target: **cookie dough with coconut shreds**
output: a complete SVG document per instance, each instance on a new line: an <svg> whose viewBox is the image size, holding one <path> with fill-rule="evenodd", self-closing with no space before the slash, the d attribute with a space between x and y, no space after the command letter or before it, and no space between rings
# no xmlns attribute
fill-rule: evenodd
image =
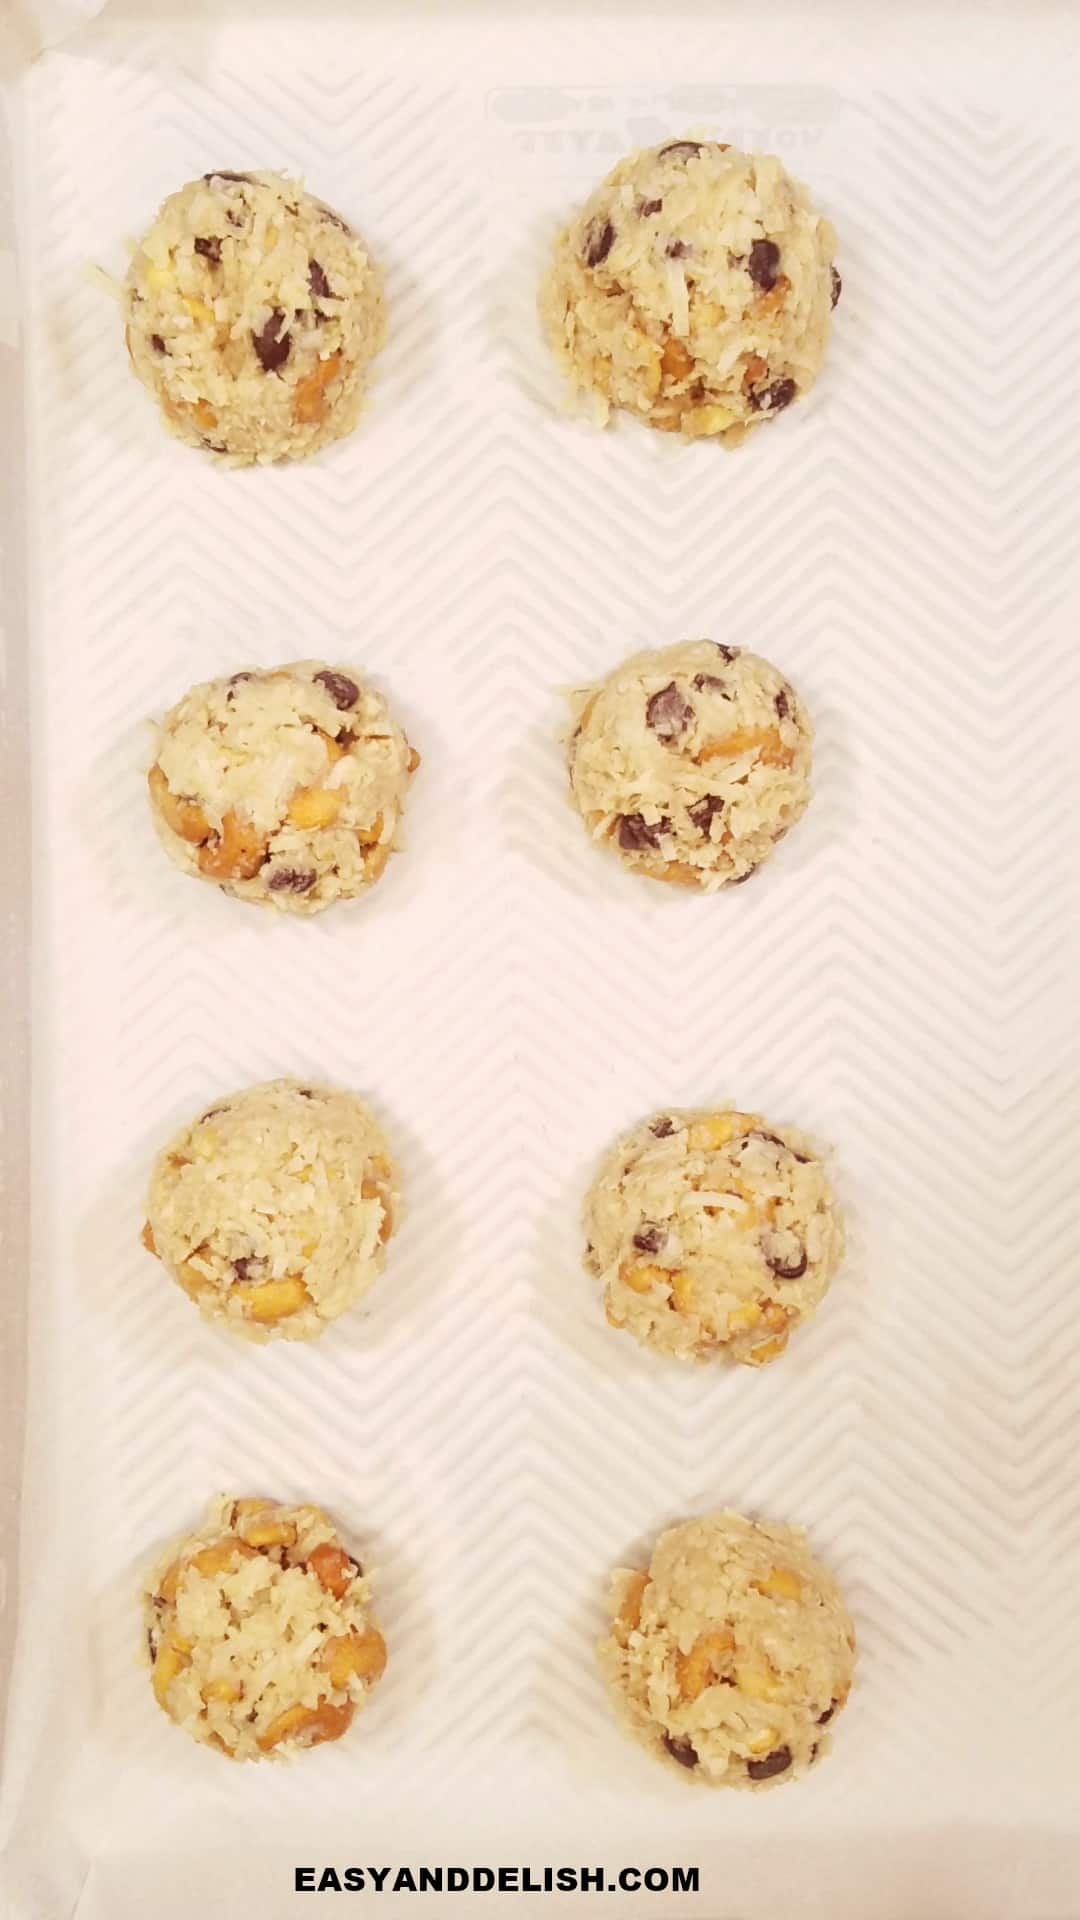
<svg viewBox="0 0 1080 1920"><path fill-rule="evenodd" d="M365 1104L351 1093L281 1079L217 1100L160 1154L151 1178L144 1243L206 1317L249 1339L313 1339L366 1293L381 1270L385 1246L395 1227L399 1205L397 1177L382 1130Z"/></svg>
<svg viewBox="0 0 1080 1920"><path fill-rule="evenodd" d="M659 430L736 443L808 391L820 371L842 282L834 266L835 232L776 157L747 154L713 141L678 139L630 155L617 165L559 237L542 296L542 311L556 355L573 388L590 396L598 423L606 423L613 408L626 409Z"/></svg>
<svg viewBox="0 0 1080 1920"><path fill-rule="evenodd" d="M568 751L571 794L594 839L610 846L629 869L655 879L708 892L748 879L805 810L810 796L812 729L800 699L778 670L758 655L712 641L697 641L639 654L626 661L599 685L572 696L576 720Z"/></svg>
<svg viewBox="0 0 1080 1920"><path fill-rule="evenodd" d="M635 1127L616 1142L601 1164L585 1204L586 1269L603 1287L606 1316L611 1326L631 1332L641 1344L677 1358L699 1361L721 1358L759 1367L780 1357L793 1330L812 1315L825 1294L843 1253L843 1226L820 1155L804 1134L733 1110L683 1112L668 1110Z"/></svg>
<svg viewBox="0 0 1080 1920"><path fill-rule="evenodd" d="M855 1665L856 1637L837 1584L812 1555L801 1531L784 1525L756 1523L729 1511L691 1520L660 1535L646 1571L620 1569L612 1576L612 1629L598 1649L600 1665L623 1721L658 1758L707 1785L759 1789L799 1777L829 1749L828 1727L847 1700Z"/></svg>
<svg viewBox="0 0 1080 1920"><path fill-rule="evenodd" d="M381 277L359 238L343 219L288 178L275 173L217 171L189 183L168 198L134 254L123 289L127 344L133 367L176 437L239 465L305 456L350 432L357 423L368 365L384 341L385 324Z"/></svg>
<svg viewBox="0 0 1080 1920"><path fill-rule="evenodd" d="M387 1647L371 1613L370 1583L321 1509L309 1506L288 1507L264 1498L215 1498L202 1529L170 1547L149 1575L142 1593L154 1695L165 1713L195 1739L239 1760L275 1759L342 1736L385 1668Z"/></svg>
<svg viewBox="0 0 1080 1920"><path fill-rule="evenodd" d="M155 828L170 857L185 873L211 881L240 899L307 916L365 891L379 879L389 860L408 782L420 759L390 716L382 696L365 685L357 671L304 660L271 672L245 672L194 687L164 718L148 780Z"/></svg>

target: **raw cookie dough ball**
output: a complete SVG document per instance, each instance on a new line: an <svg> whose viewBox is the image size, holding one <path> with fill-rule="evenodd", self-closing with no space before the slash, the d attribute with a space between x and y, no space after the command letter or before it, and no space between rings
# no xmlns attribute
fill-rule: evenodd
<svg viewBox="0 0 1080 1920"><path fill-rule="evenodd" d="M221 1497L212 1501L204 1527L169 1548L146 1579L143 1600L155 1698L166 1714L195 1738L239 1760L276 1758L341 1737L386 1667L386 1646L370 1611L370 1583L321 1510L311 1506L288 1507L266 1499Z"/></svg>
<svg viewBox="0 0 1080 1920"><path fill-rule="evenodd" d="M207 1317L248 1338L312 1339L363 1296L378 1276L398 1212L397 1178L383 1134L371 1111L354 1094L282 1080L257 1086L216 1102L173 1140L156 1162L150 1185L144 1243Z"/></svg>
<svg viewBox="0 0 1080 1920"><path fill-rule="evenodd" d="M148 778L155 828L172 861L184 871L217 884L233 896L296 914L314 914L338 900L355 897L377 881L389 860L409 778L420 760L389 715L383 696L366 687L356 671L304 660L271 672L247 672L196 686L165 716Z"/></svg>
<svg viewBox="0 0 1080 1920"><path fill-rule="evenodd" d="M214 172L189 183L166 200L132 260L124 286L127 346L135 371L161 407L168 427L178 438L243 464L304 456L351 431L358 418L367 366L383 342L385 329L381 279L362 243L342 219L287 177L273 173Z"/></svg>
<svg viewBox="0 0 1080 1920"><path fill-rule="evenodd" d="M757 1522L727 1512L694 1519L663 1533L656 1542L647 1572L618 1569L612 1577L612 1630L598 1648L601 1669L625 1724L657 1755L712 1786L761 1787L789 1780L806 1771L831 1744L824 1730L848 1698L855 1660L855 1635L837 1585L813 1557L800 1530Z"/></svg>
<svg viewBox="0 0 1080 1920"><path fill-rule="evenodd" d="M832 264L836 235L776 157L746 154L713 141L677 140L629 155L617 165L559 237L542 296L542 312L558 359L574 388L591 395L597 420L606 423L612 407L629 409L654 427L691 437L714 436L736 444L754 426L778 413L812 386L822 364L841 282Z"/></svg>
<svg viewBox="0 0 1080 1920"><path fill-rule="evenodd" d="M594 839L610 844L626 866L649 877L710 892L748 878L802 814L809 801L812 729L798 696L776 668L758 655L709 641L698 640L631 657L598 686L572 696L577 721L568 754L572 796Z"/></svg>
<svg viewBox="0 0 1080 1920"><path fill-rule="evenodd" d="M767 1124L757 1115L725 1110L714 1112L664 1111L621 1137L602 1162L585 1203L586 1269L602 1285L608 1323L631 1332L642 1344L679 1358L702 1361L719 1357L761 1367L783 1353L791 1330L812 1315L828 1288L843 1252L843 1225L821 1159L806 1135Z"/></svg>

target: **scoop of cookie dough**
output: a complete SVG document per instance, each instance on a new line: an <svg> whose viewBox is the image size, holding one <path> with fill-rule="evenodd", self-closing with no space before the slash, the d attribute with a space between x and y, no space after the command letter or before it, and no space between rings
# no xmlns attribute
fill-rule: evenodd
<svg viewBox="0 0 1080 1920"><path fill-rule="evenodd" d="M163 1711L194 1738L240 1760L276 1758L341 1737L386 1667L386 1646L371 1613L369 1581L322 1511L312 1506L288 1507L265 1498L215 1498L202 1529L170 1547L146 1579L143 1601L154 1694Z"/></svg>
<svg viewBox="0 0 1080 1920"><path fill-rule="evenodd" d="M281 1080L221 1098L179 1134L158 1158L151 1178L144 1242L206 1317L250 1339L312 1339L363 1296L379 1273L398 1210L397 1178L383 1134L371 1111L353 1094Z"/></svg>
<svg viewBox="0 0 1080 1920"><path fill-rule="evenodd" d="M607 1320L645 1345L677 1358L703 1361L719 1357L754 1366L769 1364L784 1351L791 1331L812 1315L828 1288L843 1251L843 1226L820 1156L806 1136L788 1127L780 1128L754 1114L725 1110L659 1113L621 1137L602 1162L585 1203L586 1269L603 1287Z"/></svg>
<svg viewBox="0 0 1080 1920"><path fill-rule="evenodd" d="M357 671L304 660L271 672L245 672L194 687L167 715L159 730L156 753L148 778L154 823L169 856L184 872L213 882L236 897L296 914L311 914L365 891L382 875L390 856L408 782L420 760L390 716L382 696L366 686Z"/></svg>
<svg viewBox="0 0 1080 1920"><path fill-rule="evenodd" d="M646 1572L619 1568L612 1577L612 1628L598 1648L600 1666L625 1725L660 1758L708 1785L757 1789L799 1777L830 1747L825 1729L847 1700L855 1662L855 1635L838 1587L812 1555L801 1532L787 1526L754 1522L726 1511L692 1520L660 1535Z"/></svg>
<svg viewBox="0 0 1080 1920"><path fill-rule="evenodd" d="M841 285L833 260L835 233L776 157L742 153L720 143L683 138L631 154L615 167L560 236L542 294L542 311L555 352L574 389L591 396L597 421L605 424L613 407L626 409L659 430L738 443L753 426L772 418L812 386L820 370Z"/></svg>
<svg viewBox="0 0 1080 1920"><path fill-rule="evenodd" d="M628 867L651 878L710 892L748 878L805 810L810 794L812 728L800 700L778 670L758 655L710 641L696 641L635 655L598 685L573 695L576 722L568 752L571 794L594 839L610 846Z"/></svg>
<svg viewBox="0 0 1080 1920"><path fill-rule="evenodd" d="M166 200L135 253L123 288L127 346L135 372L159 405L173 435L239 465L304 456L351 431L358 418L367 367L384 340L385 326L381 278L360 240L343 219L282 174L215 172L189 183Z"/></svg>

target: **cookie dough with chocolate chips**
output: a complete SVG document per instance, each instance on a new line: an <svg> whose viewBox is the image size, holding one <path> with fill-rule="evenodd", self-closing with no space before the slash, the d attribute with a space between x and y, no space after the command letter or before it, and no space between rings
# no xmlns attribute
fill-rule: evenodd
<svg viewBox="0 0 1080 1920"><path fill-rule="evenodd" d="M704 1361L720 1358L760 1367L780 1357L793 1330L812 1315L826 1292L844 1251L842 1221L818 1150L804 1134L735 1110L671 1112L657 1114L619 1139L603 1160L585 1201L586 1269L602 1286L608 1324L631 1333L641 1344L680 1359Z"/></svg>
<svg viewBox="0 0 1080 1920"><path fill-rule="evenodd" d="M420 760L390 716L384 698L366 685L356 670L303 660L270 672L249 671L194 687L167 715L160 728L154 761L148 777L154 824L170 859L186 873L212 882L236 898L308 916L367 890L381 877L391 854L408 782Z"/></svg>
<svg viewBox="0 0 1080 1920"><path fill-rule="evenodd" d="M612 1628L597 1650L600 1666L625 1727L674 1770L701 1783L755 1790L789 1781L805 1773L830 1747L828 1727L848 1699L857 1652L854 1630L835 1581L814 1558L801 1531L724 1512L693 1519L660 1535L646 1571L619 1569L612 1575Z"/></svg>
<svg viewBox="0 0 1080 1920"><path fill-rule="evenodd" d="M625 409L659 430L735 444L808 391L820 371L842 282L833 265L835 232L776 157L743 153L718 142L679 138L629 155L614 168L559 237L542 293L542 312L555 353L574 390L589 395L598 424L606 424L613 409Z"/></svg>
<svg viewBox="0 0 1080 1920"><path fill-rule="evenodd" d="M194 1738L237 1760L278 1759L342 1736L386 1667L386 1644L372 1616L370 1582L323 1512L314 1506L285 1506L268 1499L223 1497L213 1500L202 1529L174 1544L159 1560L144 1584L143 1608L154 1695L165 1714Z"/></svg>
<svg viewBox="0 0 1080 1920"><path fill-rule="evenodd" d="M160 406L166 425L177 438L238 465L302 457L351 431L357 422L368 365L384 340L385 325L381 278L362 243L343 219L286 177L275 173L218 171L191 182L166 200L132 258L123 290L127 345L134 371Z"/></svg>
<svg viewBox="0 0 1080 1920"><path fill-rule="evenodd" d="M382 1130L364 1102L350 1093L280 1079L216 1101L161 1152L152 1174L143 1241L205 1317L251 1339L312 1340L367 1292L382 1268L385 1247L400 1211L397 1177Z"/></svg>
<svg viewBox="0 0 1080 1920"><path fill-rule="evenodd" d="M571 696L576 723L568 750L571 794L594 839L611 847L627 867L648 877L708 892L748 879L805 810L810 798L812 727L797 694L776 668L758 655L712 641L695 641L632 656L598 685Z"/></svg>

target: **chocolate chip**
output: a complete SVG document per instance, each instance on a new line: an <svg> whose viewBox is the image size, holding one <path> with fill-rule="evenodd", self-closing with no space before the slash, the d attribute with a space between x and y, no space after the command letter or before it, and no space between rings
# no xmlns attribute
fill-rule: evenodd
<svg viewBox="0 0 1080 1920"><path fill-rule="evenodd" d="M220 181L252 184L251 176L247 173L219 170L205 174L201 177L208 183Z"/></svg>
<svg viewBox="0 0 1080 1920"><path fill-rule="evenodd" d="M206 259L214 266L220 265L221 253L221 240L216 237L195 237L194 242L194 250L196 254Z"/></svg>
<svg viewBox="0 0 1080 1920"><path fill-rule="evenodd" d="M658 1224L650 1222L644 1222L633 1236L632 1243L636 1250L647 1253L657 1253L668 1238L666 1230Z"/></svg>
<svg viewBox="0 0 1080 1920"><path fill-rule="evenodd" d="M226 696L227 701L231 701L233 697L233 690L238 684L249 681L255 676L249 671L240 671L229 677L228 684L229 691Z"/></svg>
<svg viewBox="0 0 1080 1920"><path fill-rule="evenodd" d="M759 1781L770 1779L787 1770L792 1765L792 1754L787 1745L774 1750L762 1759L748 1761L747 1766L748 1775L752 1780Z"/></svg>
<svg viewBox="0 0 1080 1920"><path fill-rule="evenodd" d="M282 868L271 873L268 884L270 890L276 892L289 892L297 894L305 894L315 886L317 877L314 871Z"/></svg>
<svg viewBox="0 0 1080 1920"><path fill-rule="evenodd" d="M244 1256L232 1262L233 1270L237 1283L242 1285L251 1284L262 1270L264 1263L260 1258L253 1256Z"/></svg>
<svg viewBox="0 0 1080 1920"><path fill-rule="evenodd" d="M309 261L308 271L309 283L313 294L319 298L334 298L329 282L321 264L312 257Z"/></svg>
<svg viewBox="0 0 1080 1920"><path fill-rule="evenodd" d="M651 696L646 705L646 724L664 743L671 743L680 737L692 725L694 718L694 709L673 680L667 686Z"/></svg>
<svg viewBox="0 0 1080 1920"><path fill-rule="evenodd" d="M704 837L710 837L712 819L723 810L725 802L721 797L709 794L705 796L687 809L688 816Z"/></svg>
<svg viewBox="0 0 1080 1920"><path fill-rule="evenodd" d="M740 653L741 649L722 643L714 643L713 644L716 650L727 664L731 664Z"/></svg>
<svg viewBox="0 0 1080 1920"><path fill-rule="evenodd" d="M780 689L775 698L775 707L778 718L782 720L789 718L791 712L787 689Z"/></svg>
<svg viewBox="0 0 1080 1920"><path fill-rule="evenodd" d="M834 1715L838 1703L834 1698L826 1710L817 1717L816 1724L820 1726L825 1726L830 1722Z"/></svg>
<svg viewBox="0 0 1080 1920"><path fill-rule="evenodd" d="M287 331L281 332L284 316L282 310L275 309L259 333L252 332L252 342L257 357L264 371L268 373L277 371L288 359L291 349L291 334Z"/></svg>
<svg viewBox="0 0 1080 1920"><path fill-rule="evenodd" d="M782 1281L793 1281L801 1278L807 1269L808 1259L806 1248L800 1244L799 1252L793 1259L786 1261L765 1251L766 1264L776 1279Z"/></svg>
<svg viewBox="0 0 1080 1920"><path fill-rule="evenodd" d="M729 699L733 697L727 683L717 676L705 673L699 673L694 676L693 685L696 690L715 692Z"/></svg>
<svg viewBox="0 0 1080 1920"><path fill-rule="evenodd" d="M836 268L832 266L831 270L831 307L835 309L840 297L842 289L842 279Z"/></svg>
<svg viewBox="0 0 1080 1920"><path fill-rule="evenodd" d="M675 1133L675 1127L673 1121L667 1116L660 1116L650 1124L650 1130L654 1137L661 1138L669 1137Z"/></svg>
<svg viewBox="0 0 1080 1920"><path fill-rule="evenodd" d="M315 1094L312 1089L304 1087L300 1087L296 1089L299 1096L311 1100L315 1098Z"/></svg>
<svg viewBox="0 0 1080 1920"><path fill-rule="evenodd" d="M683 258L690 254L692 250L688 244L678 239L670 241L666 249L667 256L674 259Z"/></svg>
<svg viewBox="0 0 1080 1920"><path fill-rule="evenodd" d="M344 675L330 670L322 670L315 674L314 679L324 686L339 711L347 711L354 707L359 697L359 688L351 679Z"/></svg>
<svg viewBox="0 0 1080 1920"><path fill-rule="evenodd" d="M701 152L703 143L691 140L680 140L668 144L659 149L658 158L677 156L684 158L694 157Z"/></svg>
<svg viewBox="0 0 1080 1920"><path fill-rule="evenodd" d="M759 239L752 244L747 260L747 270L753 283L764 291L770 290L775 284L777 276L776 270L780 259L780 249L774 241L767 239Z"/></svg>
<svg viewBox="0 0 1080 1920"><path fill-rule="evenodd" d="M627 851L644 851L658 848L662 835L670 829L670 822L666 817L657 823L647 823L642 814L638 813L618 816L618 838L620 847Z"/></svg>
<svg viewBox="0 0 1080 1920"><path fill-rule="evenodd" d="M667 1751L681 1766L692 1769L698 1765L698 1755L691 1741L686 1738L677 1739L665 1733L663 1737L663 1744Z"/></svg>
<svg viewBox="0 0 1080 1920"><path fill-rule="evenodd" d="M650 217L662 211L663 202L661 197L640 202L639 213L642 217Z"/></svg>
<svg viewBox="0 0 1080 1920"><path fill-rule="evenodd" d="M151 345L154 351L160 354L167 354L168 350L164 340L159 334L155 333L151 335Z"/></svg>
<svg viewBox="0 0 1080 1920"><path fill-rule="evenodd" d="M752 391L749 396L750 404L754 410L774 413L786 408L795 397L797 392L796 382L790 378L783 378L762 391Z"/></svg>
<svg viewBox="0 0 1080 1920"><path fill-rule="evenodd" d="M602 222L595 221L591 224L586 235L583 255L586 266L596 267L607 258L615 239L615 228L609 219Z"/></svg>

